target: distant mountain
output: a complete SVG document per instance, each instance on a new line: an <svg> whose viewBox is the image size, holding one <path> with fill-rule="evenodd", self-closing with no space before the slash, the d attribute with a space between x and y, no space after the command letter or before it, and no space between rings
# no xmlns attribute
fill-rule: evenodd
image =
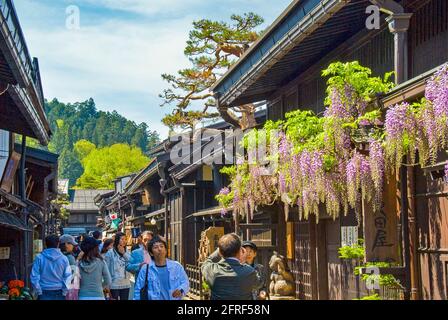
<svg viewBox="0 0 448 320"><path fill-rule="evenodd" d="M67 104L60 102L56 99L45 103L46 113L53 132L53 136L48 147L49 151L56 153L60 155L59 168L59 178L63 178L70 179L70 186L74 185L83 172L81 164L74 150L74 144L78 141L83 139L92 142L99 148L110 146L118 143L122 143L139 147L145 153L159 142L159 134L155 131L151 131L146 123L137 124L127 119L116 112L105 112L97 110L93 99L86 100L88 101Z"/></svg>

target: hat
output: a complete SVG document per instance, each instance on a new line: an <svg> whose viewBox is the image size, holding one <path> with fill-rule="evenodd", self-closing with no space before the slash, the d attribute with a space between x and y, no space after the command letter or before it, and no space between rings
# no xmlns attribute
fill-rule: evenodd
<svg viewBox="0 0 448 320"><path fill-rule="evenodd" d="M94 239L96 238L90 237L86 237L81 244L81 250L85 253L90 251L100 244L102 242L99 240Z"/></svg>
<svg viewBox="0 0 448 320"><path fill-rule="evenodd" d="M258 250L258 249L255 243L251 241L244 241L241 246L244 247L249 247L256 251Z"/></svg>
<svg viewBox="0 0 448 320"><path fill-rule="evenodd" d="M79 245L78 244L73 236L68 234L65 234L61 236L59 240L61 244L67 244L65 243L71 244L75 246Z"/></svg>

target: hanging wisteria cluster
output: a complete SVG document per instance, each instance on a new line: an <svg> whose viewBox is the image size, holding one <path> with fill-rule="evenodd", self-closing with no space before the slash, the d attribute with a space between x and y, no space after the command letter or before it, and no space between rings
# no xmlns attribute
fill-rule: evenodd
<svg viewBox="0 0 448 320"><path fill-rule="evenodd" d="M385 177L400 167L407 155L409 163L414 163L418 152L421 164L435 160L439 151L447 148L448 122L448 66L443 67L429 80L426 91L426 99L417 104L402 103L391 108L384 115L379 105L371 102L379 94L388 92L393 86L387 76L383 79L372 77L370 70L361 66L357 62L345 63L337 62L324 71L323 75L329 77L326 103L327 107L322 118L309 111L295 111L287 114L285 120L276 122L268 121L265 126L268 137L273 128L280 130L278 136L270 136L270 143L278 143L278 151L274 154L267 148L266 157L276 162L275 170L268 170L265 164L260 162L249 163L248 159L242 158L235 167L223 169L223 172L229 174L232 182L230 188L224 188L217 197L224 209L232 205L235 213L244 215L248 214L252 215L258 206L270 205L278 201L284 204L286 212L293 206L297 207L301 218L307 218L311 214L318 216L324 209L328 215L335 217L351 208L358 210L362 201L371 205L374 211L381 210ZM363 132L361 141L367 148L360 146L359 132ZM248 153L253 155L256 151L249 148ZM448 178L448 164L444 169ZM370 128L368 132L362 129Z"/></svg>
<svg viewBox="0 0 448 320"><path fill-rule="evenodd" d="M448 183L448 164L446 164L445 169L445 183Z"/></svg>
<svg viewBox="0 0 448 320"><path fill-rule="evenodd" d="M410 154L412 158L411 161L414 162L415 158L415 152L417 137L417 132L415 129L418 125L415 114L408 103L404 102L404 103L394 106L388 110L387 109L385 123L386 141L385 148L388 164L396 164L398 170L404 155Z"/></svg>

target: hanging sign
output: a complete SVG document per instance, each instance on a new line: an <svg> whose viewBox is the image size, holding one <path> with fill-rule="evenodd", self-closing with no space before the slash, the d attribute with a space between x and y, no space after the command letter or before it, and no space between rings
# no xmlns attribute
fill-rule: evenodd
<svg viewBox="0 0 448 320"><path fill-rule="evenodd" d="M118 219L118 216L117 212L112 212L108 214L110 215L109 216L112 221Z"/></svg>
<svg viewBox="0 0 448 320"><path fill-rule="evenodd" d="M342 226L341 229L341 246L353 246L357 244L358 242L358 227L354 226Z"/></svg>
<svg viewBox="0 0 448 320"><path fill-rule="evenodd" d="M121 219L117 219L113 220L111 225L113 229L118 229L120 222L121 224Z"/></svg>
<svg viewBox="0 0 448 320"><path fill-rule="evenodd" d="M33 241L33 251L36 253L41 253L43 250L43 240L39 239L37 239Z"/></svg>
<svg viewBox="0 0 448 320"><path fill-rule="evenodd" d="M9 260L10 258L10 247L0 247L0 260Z"/></svg>
<svg viewBox="0 0 448 320"><path fill-rule="evenodd" d="M398 221L397 212L399 211L396 193L396 187L397 181L395 176L391 176L385 184L383 195L383 202L384 204L381 210L374 212L371 203L363 202L364 222L364 229L366 253L366 261L379 261L395 263L399 261L399 252L397 232L397 227Z"/></svg>

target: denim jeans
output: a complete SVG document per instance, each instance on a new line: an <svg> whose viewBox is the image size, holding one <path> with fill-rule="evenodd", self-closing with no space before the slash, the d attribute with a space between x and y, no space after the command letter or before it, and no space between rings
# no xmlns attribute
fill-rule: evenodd
<svg viewBox="0 0 448 320"><path fill-rule="evenodd" d="M62 290L42 290L42 295L39 295L38 300L65 300L65 296L63 295Z"/></svg>

